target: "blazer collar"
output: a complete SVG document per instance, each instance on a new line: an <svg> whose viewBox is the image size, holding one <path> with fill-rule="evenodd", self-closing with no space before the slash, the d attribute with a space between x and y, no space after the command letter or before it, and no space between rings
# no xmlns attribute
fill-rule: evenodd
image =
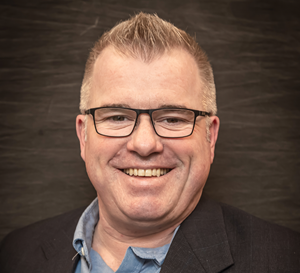
<svg viewBox="0 0 300 273"><path fill-rule="evenodd" d="M166 258L162 267L161 273L170 273L183 272L190 273L194 272L201 273L207 272L212 273L220 272L233 264L233 260L231 254L224 223L222 209L219 204L209 200L202 196L200 201L195 209L181 225L172 243Z"/></svg>

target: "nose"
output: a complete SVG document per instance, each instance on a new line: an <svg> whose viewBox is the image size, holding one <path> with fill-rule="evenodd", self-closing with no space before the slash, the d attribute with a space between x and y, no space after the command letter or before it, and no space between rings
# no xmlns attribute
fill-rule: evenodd
<svg viewBox="0 0 300 273"><path fill-rule="evenodd" d="M127 143L127 148L129 151L133 151L144 157L149 156L150 154L162 152L163 148L163 146L161 142L161 138L156 134L152 125L150 117L148 114L140 114L135 129L131 135L130 139Z"/></svg>

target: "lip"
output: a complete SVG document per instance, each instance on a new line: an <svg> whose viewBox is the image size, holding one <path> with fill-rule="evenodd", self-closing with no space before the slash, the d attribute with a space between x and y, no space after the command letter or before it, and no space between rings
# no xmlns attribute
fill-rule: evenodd
<svg viewBox="0 0 300 273"><path fill-rule="evenodd" d="M137 178L156 178L167 175L167 174L173 170L173 168L151 168L147 167L149 168L129 168L119 169L118 167L118 170L125 174L127 176Z"/></svg>
<svg viewBox="0 0 300 273"><path fill-rule="evenodd" d="M127 192L134 196L157 196L159 192L162 192L168 184L169 185L171 181L169 177L173 176L172 175L168 173L164 175L158 176L139 176L129 175L123 172L122 168L119 173L119 177L122 182L122 188Z"/></svg>
<svg viewBox="0 0 300 273"><path fill-rule="evenodd" d="M141 169L131 168L129 169L124 169L123 172L128 175L130 176L139 177L159 177L165 175L171 171L171 169L163 168L145 169Z"/></svg>
<svg viewBox="0 0 300 273"><path fill-rule="evenodd" d="M139 165L131 164L133 165L128 166L130 165L125 165L113 166L116 168L120 170L132 168L133 169L171 169L175 168L175 165L167 165L169 166L165 165L150 165L152 166L146 165Z"/></svg>

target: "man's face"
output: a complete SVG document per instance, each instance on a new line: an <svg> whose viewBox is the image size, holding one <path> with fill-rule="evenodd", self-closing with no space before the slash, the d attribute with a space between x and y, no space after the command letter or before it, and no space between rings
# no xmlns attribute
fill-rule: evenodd
<svg viewBox="0 0 300 273"><path fill-rule="evenodd" d="M198 116L193 134L187 138L170 139L157 136L153 128L148 114L140 114L136 128L129 137L115 138L102 136L96 133L91 115L87 116L88 122L85 142L84 117L80 114L77 118L77 131L81 146L81 156L85 162L88 175L97 192L99 200L100 218L104 219L113 227L118 229L127 230L129 234L142 230L150 230L155 231L177 225L185 219L192 211L200 199L214 156L214 149L219 123L218 117L212 117L211 136L211 144L206 139L206 119ZM202 110L202 94L203 86L196 63L192 57L184 51L177 49L170 52L149 63L121 55L112 48L106 48L98 58L95 64L92 79L92 87L89 108L114 105L140 109L152 109L171 105L193 109ZM168 169L168 173L159 177L130 176L122 171L129 168L136 169Z"/></svg>

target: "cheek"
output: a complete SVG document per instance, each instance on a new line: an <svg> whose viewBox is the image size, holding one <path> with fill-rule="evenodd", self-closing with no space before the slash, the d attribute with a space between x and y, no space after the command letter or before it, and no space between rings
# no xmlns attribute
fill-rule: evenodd
<svg viewBox="0 0 300 273"><path fill-rule="evenodd" d="M190 186L192 190L196 191L203 188L207 180L209 173L210 169L210 165L208 164L206 164L202 163L204 164L199 164L196 166L192 168L191 168L189 176Z"/></svg>
<svg viewBox="0 0 300 273"><path fill-rule="evenodd" d="M91 136L87 138L86 147L86 151L85 158L86 170L89 177L96 190L103 190L103 187L107 187L109 185L108 181L117 181L117 172L119 171L112 167L110 163L116 158L118 158L118 154L124 145L117 139L113 139L101 136ZM105 183L102 187L101 183Z"/></svg>
<svg viewBox="0 0 300 273"><path fill-rule="evenodd" d="M186 186L188 191L197 191L201 190L204 186L206 182L210 169L210 149L209 144L206 139L202 135L202 138L194 139L182 147L178 148L178 153L181 153L184 165L184 168L186 172L188 182Z"/></svg>
<svg viewBox="0 0 300 273"><path fill-rule="evenodd" d="M106 156L108 156L108 151L106 151L104 143L102 143L101 138L99 140L92 137L88 137L86 144L86 149L85 160L86 170L90 180L96 189L97 191L99 186L99 185L104 178L103 177L103 165L105 161Z"/></svg>

